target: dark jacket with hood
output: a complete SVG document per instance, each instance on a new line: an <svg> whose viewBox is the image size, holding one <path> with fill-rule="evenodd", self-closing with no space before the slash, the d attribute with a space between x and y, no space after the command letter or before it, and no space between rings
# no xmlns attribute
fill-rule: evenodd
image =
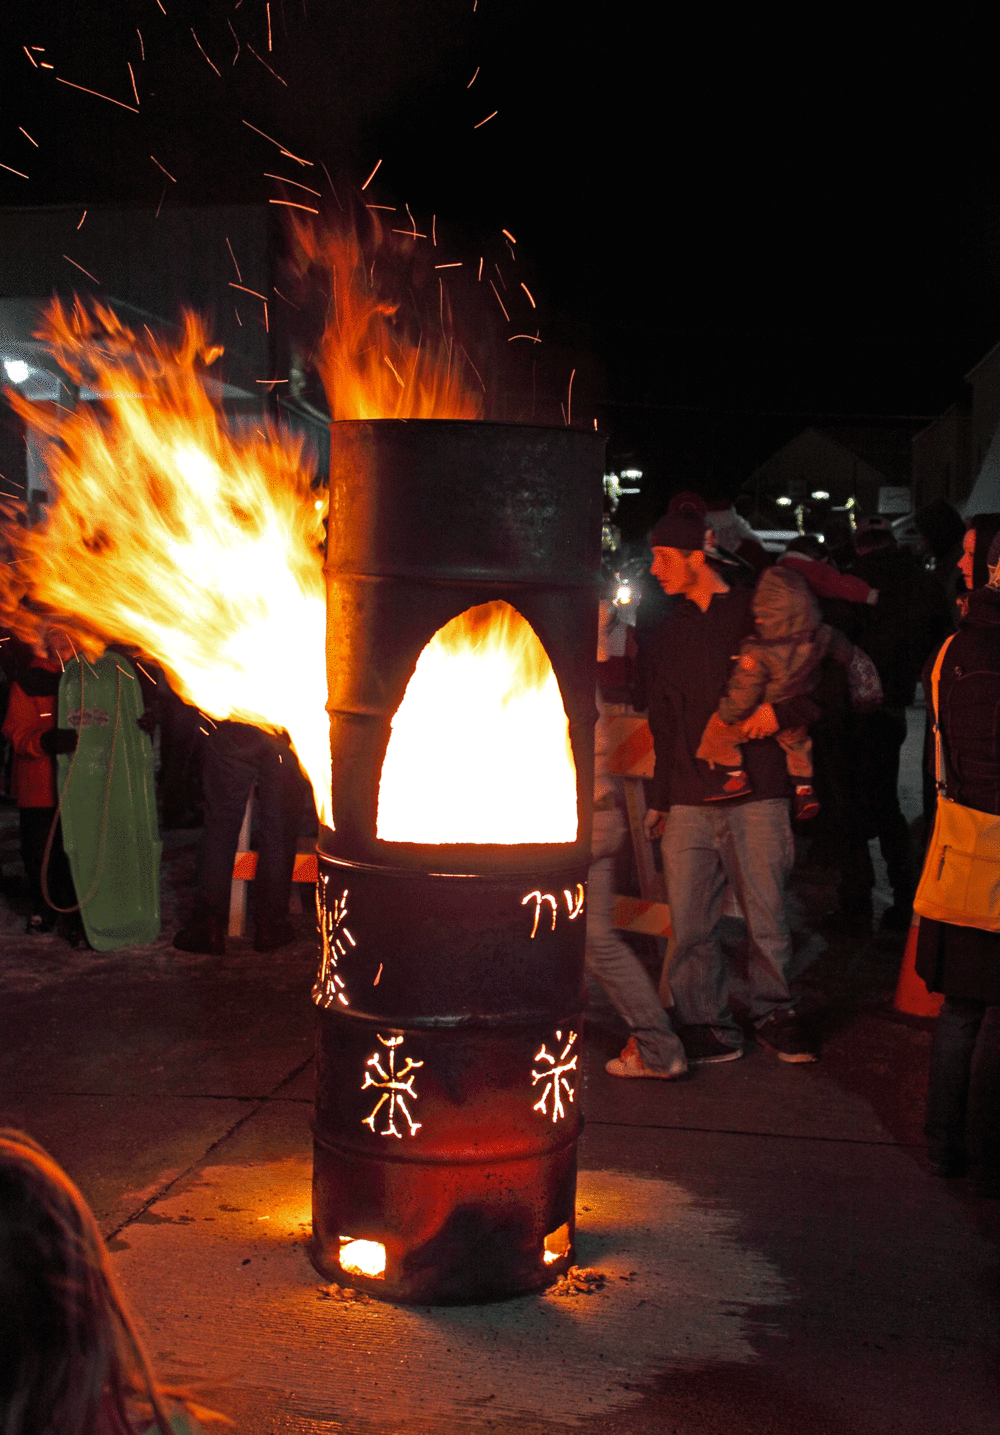
<svg viewBox="0 0 1000 1435"><path fill-rule="evenodd" d="M885 706L900 709L914 701L917 682L927 657L937 649L954 625L944 591L910 550L892 544L870 550L856 559L851 570L880 592L877 604L858 610L858 628L848 634L873 660L882 684Z"/></svg>
<svg viewBox="0 0 1000 1435"><path fill-rule="evenodd" d="M1000 592L984 587L969 594L969 611L946 651L939 682L939 712L943 736L948 796L964 805L1000 815ZM1000 934L921 919L918 941L917 970L931 989L955 998L1000 1005ZM929 710L932 706L931 677L936 652L924 668L924 686Z"/></svg>
<svg viewBox="0 0 1000 1435"><path fill-rule="evenodd" d="M821 621L818 605L805 578L790 568L776 565L762 573L751 601L757 630L744 641L717 714L727 724L744 721L763 702L775 704L813 692L818 682L821 663L829 656L847 666L855 649L843 635Z"/></svg>

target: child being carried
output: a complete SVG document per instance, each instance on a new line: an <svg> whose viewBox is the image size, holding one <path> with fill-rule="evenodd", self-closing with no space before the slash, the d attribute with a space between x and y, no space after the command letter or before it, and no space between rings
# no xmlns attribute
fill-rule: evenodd
<svg viewBox="0 0 1000 1435"><path fill-rule="evenodd" d="M746 722L760 705L777 703L812 693L818 684L820 666L827 656L848 667L855 653L855 646L839 631L822 622L816 600L806 580L788 566L767 568L758 581L751 604L758 632L746 638L717 710L707 723L696 756L710 765L713 775L710 801L742 796L751 792L738 744L747 739ZM794 815L801 820L814 817L820 809L812 785L812 743L805 726L779 730L775 735L785 753L789 774L795 784Z"/></svg>

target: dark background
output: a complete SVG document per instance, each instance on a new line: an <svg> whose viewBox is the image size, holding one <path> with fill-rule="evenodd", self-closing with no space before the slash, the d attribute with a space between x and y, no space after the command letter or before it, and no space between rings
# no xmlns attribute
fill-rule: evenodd
<svg viewBox="0 0 1000 1435"><path fill-rule="evenodd" d="M987 46L962 6L879 17L705 10L488 0L272 0L255 0L161 0L121 0L113 6L16 1L4 7L0 162L31 176L25 180L0 169L0 205L193 205L310 197L263 177L268 170L321 190L324 209L351 208L376 161L383 163L362 200L409 206L421 231L434 215L441 252L466 261L465 280L482 254L502 265L513 291L510 331L468 286L453 289L459 326L495 325L498 345L512 332L539 330L543 344L514 343L502 384L564 400L575 367L572 421L605 427L616 462L630 452L648 475L642 509L678 485L735 491L760 460L809 422L854 422L875 415L933 416L956 397L964 371L999 339L997 114ZM131 62L140 99L138 115L62 84L58 76L135 106L127 62ZM306 169L244 124L244 120L314 163ZM55 70L35 69L21 46L45 46L33 54ZM533 311L517 287L523 278L539 304ZM516 267L500 232L516 236Z"/></svg>

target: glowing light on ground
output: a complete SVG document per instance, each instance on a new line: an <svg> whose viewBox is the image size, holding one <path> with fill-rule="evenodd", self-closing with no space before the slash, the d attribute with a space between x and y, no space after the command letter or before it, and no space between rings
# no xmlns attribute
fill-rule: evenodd
<svg viewBox="0 0 1000 1435"><path fill-rule="evenodd" d="M424 648L395 716L381 775L376 832L380 840L397 842L517 844L574 842L578 827L575 768L566 713L551 662L529 623L509 603L498 601L471 608L441 628Z"/></svg>

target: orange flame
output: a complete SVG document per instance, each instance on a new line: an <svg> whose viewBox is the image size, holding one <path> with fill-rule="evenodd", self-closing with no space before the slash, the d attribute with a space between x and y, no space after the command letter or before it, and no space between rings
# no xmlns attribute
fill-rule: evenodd
<svg viewBox="0 0 1000 1435"><path fill-rule="evenodd" d="M434 291L438 317L414 334L400 316L401 303L392 291L412 293L418 280L419 258L412 248L419 240L384 234L373 219L374 237L367 253L355 233L323 230L297 220L293 220L299 278L324 285L329 295L325 329L313 361L323 381L332 419L434 418L481 419L483 406L451 335L451 317L443 288Z"/></svg>
<svg viewBox="0 0 1000 1435"><path fill-rule="evenodd" d="M508 603L498 600L469 609L438 630L423 650L395 715L380 781L376 831L380 840L401 842L499 844L574 842L578 829L576 773L565 709L551 662L529 623Z"/></svg>
<svg viewBox="0 0 1000 1435"><path fill-rule="evenodd" d="M9 395L18 412L48 440L50 470L59 492L43 528L10 528L15 562L6 568L0 600L6 623L20 635L36 642L55 625L93 657L111 640L129 644L162 665L179 694L215 719L233 718L272 730L286 729L316 794L322 820L329 822L330 758L324 665L325 611L322 553L326 501L310 489L311 469L300 440L262 420L240 432L208 392L202 368L217 358L196 315L186 314L182 337L175 345L132 333L105 307L65 309L57 299L48 310L40 337L47 342L65 373L103 395L101 406L49 410Z"/></svg>

